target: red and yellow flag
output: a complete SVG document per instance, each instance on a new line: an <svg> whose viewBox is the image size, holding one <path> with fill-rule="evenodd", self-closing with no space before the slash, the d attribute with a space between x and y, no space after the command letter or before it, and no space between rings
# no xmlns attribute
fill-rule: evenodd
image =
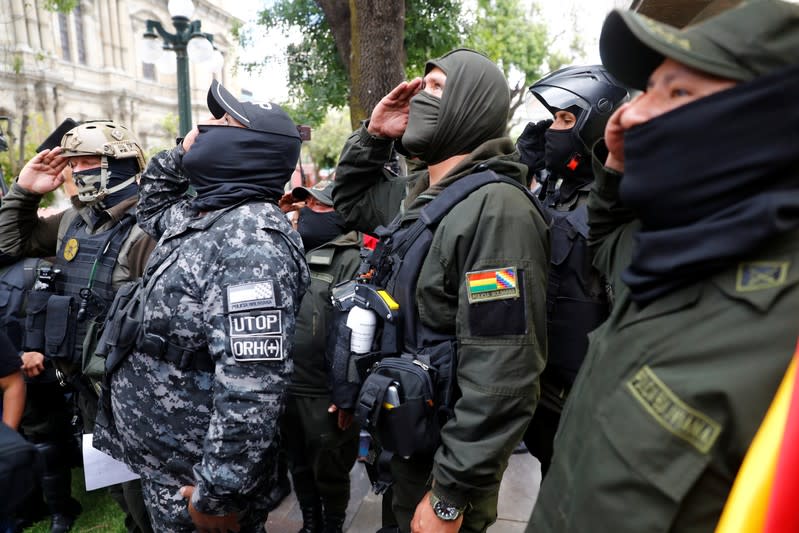
<svg viewBox="0 0 799 533"><path fill-rule="evenodd" d="M716 533L781 533L789 531L799 531L799 513L797 507L799 500L799 389L796 368L799 352L798 348L760 427L744 459L716 529Z"/></svg>

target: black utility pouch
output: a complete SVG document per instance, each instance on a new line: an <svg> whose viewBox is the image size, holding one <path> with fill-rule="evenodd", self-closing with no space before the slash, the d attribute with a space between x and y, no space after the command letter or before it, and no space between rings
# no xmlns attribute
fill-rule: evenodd
<svg viewBox="0 0 799 533"><path fill-rule="evenodd" d="M358 395L364 373L364 367L369 365L380 357L379 353L355 354L350 351L351 330L346 324L348 311L334 310L331 328L328 334L326 357L331 395L331 400L337 407L348 410L356 408Z"/></svg>
<svg viewBox="0 0 799 533"><path fill-rule="evenodd" d="M25 325L25 332L23 346L26 351L45 352L45 329L47 314L47 304L53 293L48 291L29 291L27 298Z"/></svg>
<svg viewBox="0 0 799 533"><path fill-rule="evenodd" d="M430 454L438 447L440 436L440 427L437 420L434 396L438 373L433 367L409 355L398 357L386 357L374 366L365 380L358 399L358 407L355 414L357 421L377 438L383 448L404 457L416 454ZM389 387L394 387L399 398L391 399L388 392Z"/></svg>
<svg viewBox="0 0 799 533"><path fill-rule="evenodd" d="M142 321L144 307L141 301L141 283L136 281L126 283L120 287L110 308L96 350L97 356L106 358L105 368L107 373L112 373L116 368L135 347Z"/></svg>
<svg viewBox="0 0 799 533"><path fill-rule="evenodd" d="M47 316L45 328L45 355L53 359L64 361L70 364L81 363L73 359L76 352L74 345L74 336L76 328L76 311L73 298L69 296L54 295L47 301Z"/></svg>

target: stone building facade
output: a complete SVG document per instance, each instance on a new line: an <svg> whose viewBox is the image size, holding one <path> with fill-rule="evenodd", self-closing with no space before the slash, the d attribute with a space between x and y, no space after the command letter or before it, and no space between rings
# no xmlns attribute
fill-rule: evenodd
<svg viewBox="0 0 799 533"><path fill-rule="evenodd" d="M29 142L37 142L66 117L81 120L108 118L120 121L136 132L146 152L173 145L174 140L168 123L177 124L177 80L175 74L167 74L142 61L138 54L147 19L159 20L167 31L174 32L166 0L79 0L76 8L68 14L49 11L44 8L46 0L0 0L3 6L0 10L0 116L12 117L11 140L18 139L24 126L28 126ZM223 8L221 0L194 0L195 10L192 20L200 19L203 32L212 34L214 43L225 59L223 67L215 73L204 66L190 64L192 123L207 116L206 92L214 76L234 94L242 94L234 72L237 44L231 30L239 21ZM5 122L0 124L8 136ZM172 120L164 120L171 113Z"/></svg>

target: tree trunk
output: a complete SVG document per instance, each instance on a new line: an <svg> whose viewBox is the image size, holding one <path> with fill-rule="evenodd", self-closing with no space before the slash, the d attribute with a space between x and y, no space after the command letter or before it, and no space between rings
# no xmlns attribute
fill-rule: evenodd
<svg viewBox="0 0 799 533"><path fill-rule="evenodd" d="M350 72L351 36L350 9L349 0L316 0L317 5L321 8L330 27L339 57L341 60L346 72Z"/></svg>
<svg viewBox="0 0 799 533"><path fill-rule="evenodd" d="M350 116L352 127L357 128L361 120L368 118L379 100L404 79L404 69L405 57L403 43L405 16L404 0L349 0L351 37L350 74Z"/></svg>

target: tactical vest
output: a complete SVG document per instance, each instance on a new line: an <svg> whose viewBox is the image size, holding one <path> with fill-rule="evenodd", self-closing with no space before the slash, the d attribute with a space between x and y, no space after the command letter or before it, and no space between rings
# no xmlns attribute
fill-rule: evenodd
<svg viewBox="0 0 799 533"><path fill-rule="evenodd" d="M23 349L26 292L32 288L36 280L36 271L39 264L42 260L37 258L25 258L9 266L0 269L0 327L5 328L7 334L17 349Z"/></svg>
<svg viewBox="0 0 799 533"><path fill-rule="evenodd" d="M603 279L593 265L587 242L588 234L587 207L579 204L574 210L566 211L548 209L553 221L550 230L551 253L547 292L547 318L548 354L547 367L541 379L555 385L567 389L571 387L588 349L588 333L600 325L609 316L609 305Z"/></svg>
<svg viewBox="0 0 799 533"><path fill-rule="evenodd" d="M545 212L533 195L518 182L488 170L464 177L448 186L434 199L420 210L417 217L397 217L389 227L376 229L380 242L368 261L372 269L372 283L386 290L399 305L400 315L397 335L396 352L387 352L383 341L381 359L371 370L360 389L355 416L363 428L376 433L384 448L403 456L419 453L432 453L438 445L440 427L450 418L457 395L456 373L457 369L457 347L455 334L434 331L422 324L419 317L416 296L417 281L439 223L452 208L478 189L491 183L506 183L515 187L532 202L543 218L547 219ZM413 390L415 404L404 399L402 404L384 413L389 388L392 383L399 383L404 391ZM382 415L392 422L378 423ZM427 405L433 406L434 412L424 412Z"/></svg>
<svg viewBox="0 0 799 533"><path fill-rule="evenodd" d="M486 185L494 183L504 183L514 186L531 201L545 220L549 218L534 195L517 181L489 170L485 170L456 181L447 187L433 200L421 209L417 218L396 218L388 228L378 227L376 233L380 240L369 261L374 270L374 281L376 285L384 287L398 303L402 311L401 318L402 344L399 350L413 352L445 340L453 340L454 336L433 331L423 325L419 318L416 297L417 281L439 223L450 210L472 193Z"/></svg>
<svg viewBox="0 0 799 533"><path fill-rule="evenodd" d="M27 296L33 288L36 281L37 270L40 265L49 265L48 261L38 258L25 258L0 270L0 326L4 329L17 350L30 350L25 341ZM48 383L56 381L55 369L51 363L45 361L45 370L37 376L32 378L25 377L26 382L33 383Z"/></svg>
<svg viewBox="0 0 799 533"><path fill-rule="evenodd" d="M93 354L93 344L115 295L112 277L122 247L135 224L135 216L129 212L113 227L106 231L89 234L85 221L80 216L76 216L65 233L54 266L61 271L55 277L55 294L49 298L47 305L45 335L45 355L55 360L59 369L72 379L87 367ZM103 365L98 365L101 373Z"/></svg>

